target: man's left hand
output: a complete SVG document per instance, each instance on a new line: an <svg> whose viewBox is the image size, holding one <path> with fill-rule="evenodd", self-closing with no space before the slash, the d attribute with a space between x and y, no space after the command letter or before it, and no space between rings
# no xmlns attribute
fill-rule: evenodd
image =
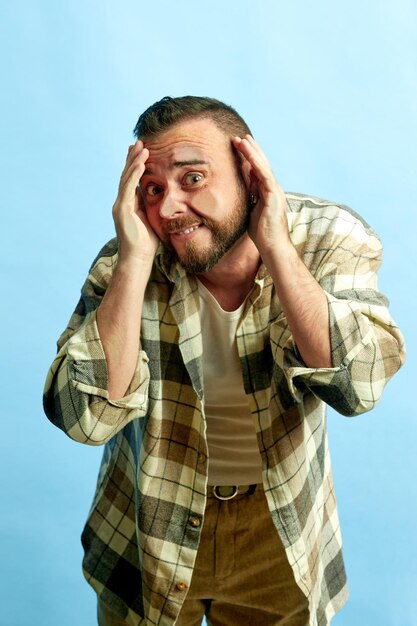
<svg viewBox="0 0 417 626"><path fill-rule="evenodd" d="M232 143L250 165L249 178L249 187L250 197L254 200L248 233L258 249L262 257L268 256L272 252L291 244L288 229L286 196L276 180L270 164L262 150L250 135L246 135L243 139L239 137L233 137Z"/></svg>

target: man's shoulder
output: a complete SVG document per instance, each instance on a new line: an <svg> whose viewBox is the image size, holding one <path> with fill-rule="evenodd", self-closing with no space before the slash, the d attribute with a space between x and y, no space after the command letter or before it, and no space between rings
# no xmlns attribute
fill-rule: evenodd
<svg viewBox="0 0 417 626"><path fill-rule="evenodd" d="M342 203L325 199L312 195L295 192L286 192L287 206L289 214L293 214L294 221L303 220L313 221L319 219L326 219L329 223L329 228L331 228L331 222L338 220L343 220L360 225L366 232L369 235L378 237L373 229L364 218L350 207Z"/></svg>
<svg viewBox="0 0 417 626"><path fill-rule="evenodd" d="M118 240L116 236L107 242L100 250L94 259L91 265L90 269L97 265L101 258L102 259L114 257L118 252Z"/></svg>

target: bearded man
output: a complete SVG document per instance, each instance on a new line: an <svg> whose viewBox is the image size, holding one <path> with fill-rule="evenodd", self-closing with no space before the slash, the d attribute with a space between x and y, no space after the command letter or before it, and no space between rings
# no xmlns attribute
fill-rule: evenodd
<svg viewBox="0 0 417 626"><path fill-rule="evenodd" d="M403 338L388 312L386 299L377 291L376 272L380 263L381 245L373 230L345 206L299 194L283 194L267 159L242 118L231 107L211 98L188 97L161 99L141 115L135 129L136 143L130 146L113 210L117 238L105 245L90 269L79 303L58 343L59 351L46 381L44 404L49 419L75 440L92 445L105 444L95 497L83 534L85 576L98 595L98 621L101 626L131 625L198 626L204 618L213 626L325 626L348 597L326 431L325 404L344 415L357 415L372 408L404 358Z"/></svg>

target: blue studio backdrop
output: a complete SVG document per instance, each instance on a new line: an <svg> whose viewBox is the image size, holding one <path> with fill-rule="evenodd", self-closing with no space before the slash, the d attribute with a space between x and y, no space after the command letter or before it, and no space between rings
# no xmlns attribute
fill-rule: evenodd
<svg viewBox="0 0 417 626"><path fill-rule="evenodd" d="M82 551L79 538L92 498L102 450L74 443L51 425L42 413L41 398L45 375L55 353L55 343L77 301L89 265L102 244L113 236L111 209L137 115L163 95L211 95L232 104L246 118L285 190L304 192L347 204L362 215L380 235L386 248L379 286L390 298L392 314L405 333L409 354L406 366L388 386L380 405L371 413L350 420L329 411L329 433L351 596L348 606L333 620L335 626L414 626L417 622L417 535L415 527L417 494L416 409L411 392L416 342L416 214L415 197L417 129L417 4L412 0L329 1L217 0L200 4L186 0L147 3L133 0L14 1L0 7L0 54L2 88L0 124L2 247L0 320L1 324L0 555L0 623L9 626L94 626L96 598L81 574Z"/></svg>

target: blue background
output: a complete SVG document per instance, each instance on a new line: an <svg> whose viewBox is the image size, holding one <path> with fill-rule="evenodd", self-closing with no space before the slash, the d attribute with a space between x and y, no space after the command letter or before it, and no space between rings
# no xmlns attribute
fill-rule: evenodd
<svg viewBox="0 0 417 626"><path fill-rule="evenodd" d="M0 623L9 626L89 626L95 624L95 598L80 571L81 551L79 536L92 498L101 450L76 444L50 425L42 413L41 396L45 375L55 352L55 342L75 305L89 264L102 244L113 235L111 210L132 129L140 112L163 95L210 95L232 103L245 118L270 159L283 189L309 193L348 204L369 221L382 237L386 249L379 287L391 298L393 315L406 334L409 351L408 364L389 385L381 404L371 413L353 420L329 413L329 431L351 593L350 603L334 620L335 626L414 626L417 622L416 429L414 393L416 292L416 232L417 7L413 0L325 1L234 0L137 2L17 0L3 3L0 16L1 110L0 116L2 233L1 291L1 408Z"/></svg>

